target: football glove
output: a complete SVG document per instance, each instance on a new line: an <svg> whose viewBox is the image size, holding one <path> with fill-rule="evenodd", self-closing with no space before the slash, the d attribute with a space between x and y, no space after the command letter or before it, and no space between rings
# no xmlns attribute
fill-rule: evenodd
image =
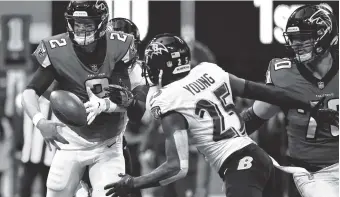
<svg viewBox="0 0 340 197"><path fill-rule="evenodd" d="M312 107L311 114L312 117L314 118L318 125L321 124L329 124L334 126L339 127L339 113L338 111L327 108L321 108L323 103L325 99L325 97L319 100L319 101L316 105Z"/></svg>
<svg viewBox="0 0 340 197"><path fill-rule="evenodd" d="M106 196L117 197L123 197L127 196L135 190L133 181L133 177L127 174L119 174L118 176L122 178L117 182L110 184L106 185L103 189L108 190L106 194Z"/></svg>
<svg viewBox="0 0 340 197"><path fill-rule="evenodd" d="M89 101L83 104L86 110L87 116L87 122L89 126L94 120L97 116L103 112L107 112L112 108L114 109L117 105L114 103L109 103L111 102L107 99L109 98L100 98L95 95L91 90L90 87L86 87L87 92L89 99ZM114 105L116 106L111 106Z"/></svg>
<svg viewBox="0 0 340 197"><path fill-rule="evenodd" d="M107 95L113 103L117 104L119 106L126 108L133 102L134 98L134 96L132 92L126 88L118 85L114 85L112 84L108 87L103 90L107 91Z"/></svg>

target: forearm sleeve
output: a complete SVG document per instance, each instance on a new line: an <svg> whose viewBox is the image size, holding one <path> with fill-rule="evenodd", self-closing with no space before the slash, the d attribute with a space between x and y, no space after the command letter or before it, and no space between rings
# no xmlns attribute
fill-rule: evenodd
<svg viewBox="0 0 340 197"><path fill-rule="evenodd" d="M240 115L243 120L244 120L247 134L249 135L251 134L261 127L261 126L266 120L259 117L254 113L253 107L251 107L247 109L243 111L242 111Z"/></svg>
<svg viewBox="0 0 340 197"><path fill-rule="evenodd" d="M297 95L299 94L290 93L290 92L278 87L262 84L249 81L246 80L244 89L244 93L243 97L249 98L250 99L259 100L280 106L282 108L288 108L286 109L295 108L301 108L306 110L310 110L311 108L309 101L305 100L302 99L305 97L299 96Z"/></svg>
<svg viewBox="0 0 340 197"><path fill-rule="evenodd" d="M53 68L52 69L50 65L49 67L45 68L41 67L40 66L34 74L31 80L27 86L26 88L35 90L36 94L39 96L41 96L48 88L51 85L55 78L55 74Z"/></svg>

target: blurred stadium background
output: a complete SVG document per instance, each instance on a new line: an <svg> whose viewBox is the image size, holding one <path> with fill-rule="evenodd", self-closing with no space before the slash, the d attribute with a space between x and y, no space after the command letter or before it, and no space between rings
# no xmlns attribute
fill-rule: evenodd
<svg viewBox="0 0 340 197"><path fill-rule="evenodd" d="M231 73L244 78L256 81L264 81L266 69L271 58L284 56L285 49L282 33L289 15L300 5L322 3L315 1L279 1L265 0L243 1L179 1L117 0L108 2L111 9L111 17L125 17L131 19L139 27L144 44L152 37L158 33L169 32L181 35L189 42L192 49L194 62L209 61L217 63ZM5 197L20 196L42 196L44 184L38 184L46 175L44 166L48 166L54 152L47 154L44 144L36 141L42 139L29 122L23 120L24 115L20 106L20 92L24 89L30 74L37 68L32 68L29 56L35 49L41 39L64 32L66 28L64 18L64 11L68 1L0 1L0 15L1 19L0 34L0 92L1 96L0 103L1 131L0 144L0 194ZM278 161L285 165L285 134L283 124L284 118L283 114L279 114L262 127L260 132L254 134L254 139ZM142 172L148 170L162 159L162 153L157 153L159 146L144 146L143 151L136 150L136 157L142 164ZM275 184L276 188L275 196L282 197L288 197L289 182L290 178L288 175L277 173ZM177 190L184 191L185 196L192 196L193 192L188 183L157 191L152 190L143 192L144 196L168 194ZM222 183L214 171L208 181L209 187L209 196L222 196ZM339 1L326 1L325 3L339 18ZM23 167L24 163L44 164L35 168L36 172L24 173ZM251 104L250 100L234 98L240 111ZM33 190L24 195L19 193L24 189L23 184L33 183ZM192 163L191 177L196 177L197 162ZM34 173L40 173L41 177L34 181L29 178L22 176L29 174L34 178ZM133 143L130 137L130 146L135 149L140 142ZM199 160L199 156L193 151L193 161ZM161 146L162 137L150 136L160 141Z"/></svg>

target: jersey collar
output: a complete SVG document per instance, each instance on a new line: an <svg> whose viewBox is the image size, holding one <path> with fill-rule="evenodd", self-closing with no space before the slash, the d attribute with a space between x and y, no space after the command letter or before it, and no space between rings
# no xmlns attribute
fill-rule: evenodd
<svg viewBox="0 0 340 197"><path fill-rule="evenodd" d="M321 79L316 78L304 65L300 64L298 64L297 68L302 76L307 80L313 84L321 89L323 89L333 78L338 72L339 66L338 58L335 58L332 64L332 66L331 68L323 78Z"/></svg>

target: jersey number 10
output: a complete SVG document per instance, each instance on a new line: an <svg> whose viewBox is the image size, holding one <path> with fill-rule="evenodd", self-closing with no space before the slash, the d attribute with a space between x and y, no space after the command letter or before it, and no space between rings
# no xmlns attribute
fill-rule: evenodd
<svg viewBox="0 0 340 197"><path fill-rule="evenodd" d="M213 120L213 140L216 141L238 137L246 135L245 130L244 123L237 112L235 111L235 107L233 103L229 103L225 100L230 94L227 84L224 83L212 92L219 101L225 113L222 113L218 105L210 100L202 99L197 102L195 110L195 114L202 118L204 117L205 112L207 112ZM226 124L232 125L226 128Z"/></svg>

